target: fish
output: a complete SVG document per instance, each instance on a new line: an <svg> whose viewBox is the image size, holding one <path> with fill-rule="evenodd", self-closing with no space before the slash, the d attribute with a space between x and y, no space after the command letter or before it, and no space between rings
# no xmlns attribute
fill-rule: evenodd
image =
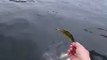
<svg viewBox="0 0 107 60"><path fill-rule="evenodd" d="M55 30L62 32L60 33L64 33L62 34L67 37L71 42L76 42L73 36L69 31L62 29L57 29Z"/></svg>

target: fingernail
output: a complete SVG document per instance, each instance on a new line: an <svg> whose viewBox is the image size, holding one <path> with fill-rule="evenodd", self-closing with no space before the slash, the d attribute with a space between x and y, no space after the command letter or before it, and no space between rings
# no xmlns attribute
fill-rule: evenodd
<svg viewBox="0 0 107 60"><path fill-rule="evenodd" d="M72 48L69 49L72 50Z"/></svg>
<svg viewBox="0 0 107 60"><path fill-rule="evenodd" d="M70 45L70 49L72 46L73 45Z"/></svg>
<svg viewBox="0 0 107 60"><path fill-rule="evenodd" d="M70 52L70 50L66 51L69 52Z"/></svg>
<svg viewBox="0 0 107 60"><path fill-rule="evenodd" d="M76 42L76 44L81 45L79 42Z"/></svg>

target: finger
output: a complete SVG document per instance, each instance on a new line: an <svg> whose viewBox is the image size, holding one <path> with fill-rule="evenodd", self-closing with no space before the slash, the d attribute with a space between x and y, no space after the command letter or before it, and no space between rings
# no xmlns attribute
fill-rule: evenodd
<svg viewBox="0 0 107 60"><path fill-rule="evenodd" d="M69 48L72 48L73 44L72 46L71 44Z"/></svg>
<svg viewBox="0 0 107 60"><path fill-rule="evenodd" d="M77 48L81 48L85 49L85 47L81 44L78 42L77 41L75 45Z"/></svg>
<svg viewBox="0 0 107 60"><path fill-rule="evenodd" d="M71 50L66 51L69 53L70 51Z"/></svg>
<svg viewBox="0 0 107 60"><path fill-rule="evenodd" d="M83 46L78 42L76 42L76 45L81 46Z"/></svg>
<svg viewBox="0 0 107 60"><path fill-rule="evenodd" d="M79 42L76 42L72 43L72 45L78 48L78 47L82 47L82 46Z"/></svg>
<svg viewBox="0 0 107 60"><path fill-rule="evenodd" d="M67 52L69 53L67 54L71 56L76 54L76 49L75 42L73 42L70 46Z"/></svg>
<svg viewBox="0 0 107 60"><path fill-rule="evenodd" d="M70 52L72 49L73 48L69 48L67 52Z"/></svg>
<svg viewBox="0 0 107 60"><path fill-rule="evenodd" d="M72 48L70 47L67 52L70 56L72 49Z"/></svg>
<svg viewBox="0 0 107 60"><path fill-rule="evenodd" d="M76 53L76 47L74 46L72 46L72 50L71 51L72 55L75 55Z"/></svg>
<svg viewBox="0 0 107 60"><path fill-rule="evenodd" d="M71 45L75 44L75 42L72 42Z"/></svg>
<svg viewBox="0 0 107 60"><path fill-rule="evenodd" d="M68 52L69 55L75 55L76 53L76 49L77 48L73 47L69 49Z"/></svg>
<svg viewBox="0 0 107 60"><path fill-rule="evenodd" d="M72 50L68 50L67 53L70 57L71 55L70 51Z"/></svg>

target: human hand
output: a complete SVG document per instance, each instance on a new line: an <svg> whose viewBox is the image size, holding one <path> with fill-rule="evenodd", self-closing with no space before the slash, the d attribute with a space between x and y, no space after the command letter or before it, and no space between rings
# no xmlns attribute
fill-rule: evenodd
<svg viewBox="0 0 107 60"><path fill-rule="evenodd" d="M81 45L81 44L77 42L73 42L70 46L70 48L68 50L68 54L71 60L91 60L89 54L88 50Z"/></svg>

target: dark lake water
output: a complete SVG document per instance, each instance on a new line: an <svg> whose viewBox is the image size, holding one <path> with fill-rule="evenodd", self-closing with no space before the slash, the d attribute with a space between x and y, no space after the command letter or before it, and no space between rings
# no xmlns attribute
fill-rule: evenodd
<svg viewBox="0 0 107 60"><path fill-rule="evenodd" d="M106 28L107 22L107 1L105 0L63 0L35 0L23 2L18 2L3 0L4 1L1 0L0 3L0 60L44 60L43 58L43 54L46 53L48 48L51 50L55 48L51 48L58 44L60 45L60 43L62 44L60 47L62 52L66 52L69 46L69 41L64 38L61 34L56 31L56 28L63 28L70 31L74 36L75 39L82 44L90 51L91 57L92 60L107 60L107 50L106 46L107 40L107 26Z"/></svg>

